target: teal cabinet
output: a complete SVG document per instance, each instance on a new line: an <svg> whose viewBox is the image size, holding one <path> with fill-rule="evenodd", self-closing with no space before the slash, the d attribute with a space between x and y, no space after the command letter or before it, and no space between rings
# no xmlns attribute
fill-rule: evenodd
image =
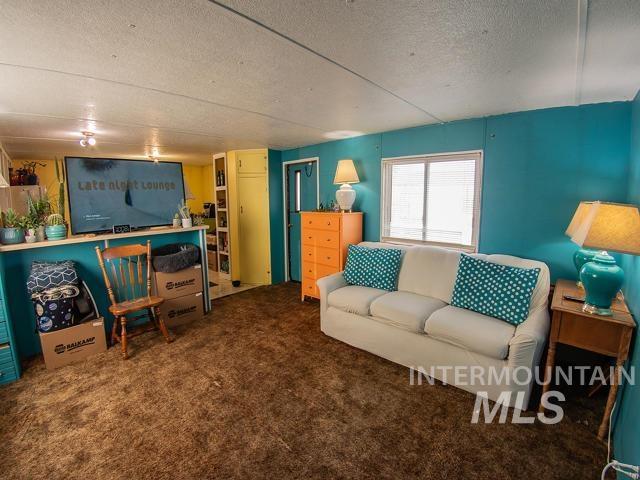
<svg viewBox="0 0 640 480"><path fill-rule="evenodd" d="M105 317L105 325L108 332L113 318L108 312L108 300L95 252L95 247L105 248L136 243L146 243L147 239L152 241L152 249L172 243L190 242L200 247L202 264L207 264L206 238L206 227L193 227L189 229L163 229L125 234L111 234L93 237L73 237L62 241L0 246L0 384L5 384L18 379L21 374L20 359L41 354L39 337L35 329L35 317L30 297L26 289L26 281L33 261L45 261L73 260L80 276L87 284L93 295L101 315ZM210 311L209 293L208 288L204 288L203 302L205 312ZM203 285L208 285L208 269L202 268Z"/></svg>

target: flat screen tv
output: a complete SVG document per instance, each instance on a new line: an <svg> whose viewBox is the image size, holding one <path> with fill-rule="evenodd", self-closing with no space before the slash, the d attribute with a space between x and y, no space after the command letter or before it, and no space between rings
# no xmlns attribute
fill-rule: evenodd
<svg viewBox="0 0 640 480"><path fill-rule="evenodd" d="M116 225L129 225L133 229L157 226L170 225L179 205L185 197L182 164L175 162L162 162L156 163L144 160L74 157L65 157L65 165L72 234L108 232Z"/></svg>

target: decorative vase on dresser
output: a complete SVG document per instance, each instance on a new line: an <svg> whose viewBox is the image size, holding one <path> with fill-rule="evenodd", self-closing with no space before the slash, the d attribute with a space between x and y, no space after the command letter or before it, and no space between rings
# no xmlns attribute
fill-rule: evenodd
<svg viewBox="0 0 640 480"><path fill-rule="evenodd" d="M303 302L306 296L319 299L319 293L316 283L318 279L343 270L349 245L360 243L362 239L362 224L363 216L362 212L347 213L327 212L301 212L301 223L302 289L301 295Z"/></svg>

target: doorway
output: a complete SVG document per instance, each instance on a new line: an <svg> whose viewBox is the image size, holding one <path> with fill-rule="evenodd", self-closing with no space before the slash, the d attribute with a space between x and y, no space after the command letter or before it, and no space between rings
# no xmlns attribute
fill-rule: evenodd
<svg viewBox="0 0 640 480"><path fill-rule="evenodd" d="M301 212L317 209L319 204L319 178L318 173L319 159L315 157L283 163L284 202L285 208L285 280L301 282Z"/></svg>

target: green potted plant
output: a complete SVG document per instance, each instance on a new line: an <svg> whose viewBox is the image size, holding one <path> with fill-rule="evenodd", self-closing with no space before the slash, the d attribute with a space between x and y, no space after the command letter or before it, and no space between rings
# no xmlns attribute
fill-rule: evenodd
<svg viewBox="0 0 640 480"><path fill-rule="evenodd" d="M22 220L20 216L10 207L7 211L2 214L3 227L0 231L0 239L1 243L6 245L11 244L18 244L24 242L25 238Z"/></svg>
<svg viewBox="0 0 640 480"><path fill-rule="evenodd" d="M31 220L33 225L32 226L35 230L35 241L41 242L45 240L45 227L47 223L47 218L52 212L50 201L46 193L36 200L33 200L29 194L28 199L28 216Z"/></svg>
<svg viewBox="0 0 640 480"><path fill-rule="evenodd" d="M179 228L181 225L180 215L177 213L176 213L173 219L173 223L172 224L173 228Z"/></svg>
<svg viewBox="0 0 640 480"><path fill-rule="evenodd" d="M36 230L38 223L38 218L30 213L22 217L21 223L24 229L25 235L25 239L26 243L33 243L37 241Z"/></svg>
<svg viewBox="0 0 640 480"><path fill-rule="evenodd" d="M58 240L65 239L67 235L67 227L64 218L61 214L56 213L50 214L47 218L47 224L45 228L46 235L47 239L52 240Z"/></svg>

